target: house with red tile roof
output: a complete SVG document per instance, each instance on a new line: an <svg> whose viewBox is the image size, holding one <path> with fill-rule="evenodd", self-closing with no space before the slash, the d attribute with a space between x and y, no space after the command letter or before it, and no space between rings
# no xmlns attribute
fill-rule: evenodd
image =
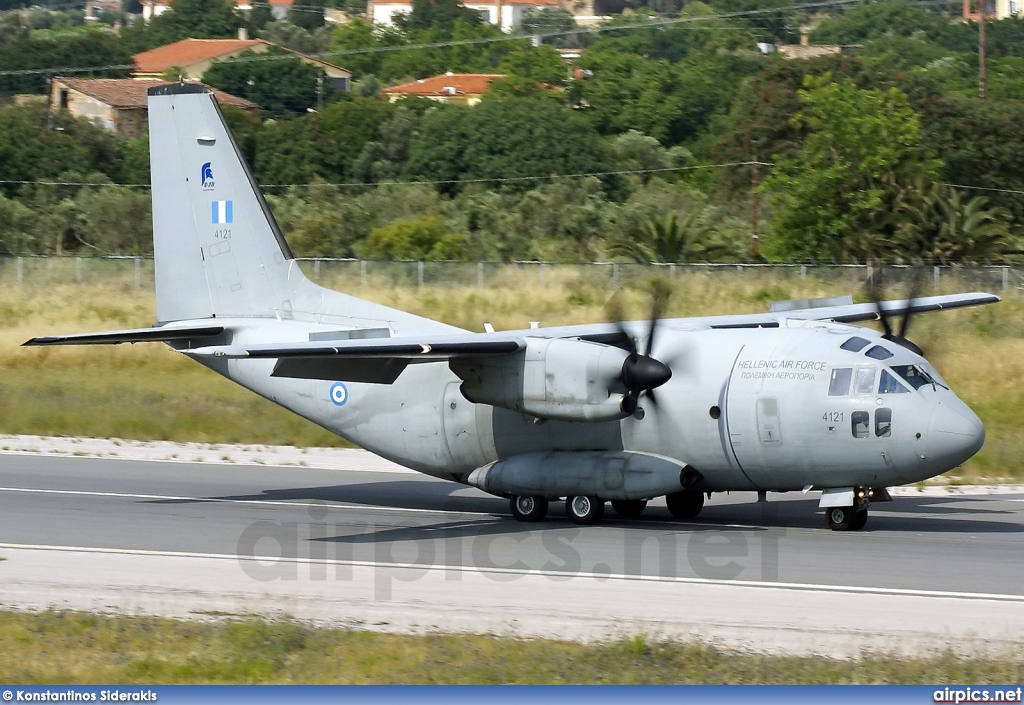
<svg viewBox="0 0 1024 705"><path fill-rule="evenodd" d="M150 87L167 84L167 81L151 79L106 79L55 77L51 82L50 105L54 108L68 110L72 115L85 118L121 136L135 138L148 132L148 110L147 91ZM259 115L259 105L216 89L211 89L220 105L229 105Z"/></svg>
<svg viewBox="0 0 1024 705"><path fill-rule="evenodd" d="M438 102L472 106L478 103L493 81L505 78L505 74L460 74L449 72L441 75L418 80L382 89L382 93L388 98L389 102L395 102L408 96L421 96Z"/></svg>
<svg viewBox="0 0 1024 705"><path fill-rule="evenodd" d="M237 39L186 39L136 54L133 58L136 68L133 76L141 78L159 78L173 69L186 79L198 80L215 61L233 58L247 50L262 54L275 45L262 39L247 39L242 31ZM316 66L324 72L327 82L342 91L350 91L351 71L314 57L286 49L304 62Z"/></svg>
<svg viewBox="0 0 1024 705"><path fill-rule="evenodd" d="M508 32L521 23L526 12L548 8L556 8L560 6L557 0L470 0L462 2L464 6L480 13L481 19L499 26L504 32ZM368 0L367 9L367 17L375 23L393 26L395 15L412 13L412 0Z"/></svg>

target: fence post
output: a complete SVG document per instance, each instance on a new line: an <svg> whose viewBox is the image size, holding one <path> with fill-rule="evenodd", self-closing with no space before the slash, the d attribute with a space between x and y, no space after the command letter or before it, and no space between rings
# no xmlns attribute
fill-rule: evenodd
<svg viewBox="0 0 1024 705"><path fill-rule="evenodd" d="M936 295L939 293L940 283L940 266L933 266L933 288Z"/></svg>
<svg viewBox="0 0 1024 705"><path fill-rule="evenodd" d="M23 285L23 257L19 256L17 258L17 284L19 287Z"/></svg>
<svg viewBox="0 0 1024 705"><path fill-rule="evenodd" d="M545 286L546 282L546 263L542 262L540 264L540 270L539 277L541 286Z"/></svg>
<svg viewBox="0 0 1024 705"><path fill-rule="evenodd" d="M484 289L484 266L483 262L477 262L477 289Z"/></svg>
<svg viewBox="0 0 1024 705"><path fill-rule="evenodd" d="M135 290L139 290L141 287L141 258L137 256L134 260L135 287L134 285Z"/></svg>
<svg viewBox="0 0 1024 705"><path fill-rule="evenodd" d="M314 262L314 278L319 279L320 275L320 259L315 257Z"/></svg>
<svg viewBox="0 0 1024 705"><path fill-rule="evenodd" d="M676 276L676 268L677 268L675 263L671 263L669 267L670 278L674 279Z"/></svg>
<svg viewBox="0 0 1024 705"><path fill-rule="evenodd" d="M359 260L360 270L360 279L361 283L364 283L366 278L367 264L365 260Z"/></svg>
<svg viewBox="0 0 1024 705"><path fill-rule="evenodd" d="M1001 267L1002 281L1002 292L1005 293L1008 288L1008 273L1009 267L1005 265Z"/></svg>
<svg viewBox="0 0 1024 705"><path fill-rule="evenodd" d="M80 283L82 280L82 257L75 257L76 278L76 282Z"/></svg>
<svg viewBox="0 0 1024 705"><path fill-rule="evenodd" d="M424 283L424 263L421 261L417 261L417 268L418 286L422 287Z"/></svg>
<svg viewBox="0 0 1024 705"><path fill-rule="evenodd" d="M617 263L612 265L612 275L613 285L616 289L618 287L619 279L619 266Z"/></svg>
<svg viewBox="0 0 1024 705"><path fill-rule="evenodd" d="M801 265L800 268L800 278L805 280L807 272L807 268L806 265Z"/></svg>

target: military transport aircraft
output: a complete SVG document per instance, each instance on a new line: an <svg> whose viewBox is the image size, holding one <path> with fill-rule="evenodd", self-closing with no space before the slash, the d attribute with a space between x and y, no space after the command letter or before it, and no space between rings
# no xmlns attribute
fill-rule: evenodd
<svg viewBox="0 0 1024 705"><path fill-rule="evenodd" d="M909 314L999 301L983 292L853 305L851 299L775 303L769 313L660 320L660 301L648 321L474 333L322 288L303 276L212 95L201 85L179 83L149 89L157 322L153 328L35 338L25 345L71 345L161 341L216 372L379 455L432 476L467 484L509 499L512 516L525 523L544 520L550 501L563 500L570 520L584 525L601 521L608 500L619 516L636 517L650 499L665 496L670 513L682 519L695 518L712 492L819 490L829 528L856 531L866 524L868 503L890 499L886 487L924 480L962 464L983 446L984 427L904 334ZM885 333L850 324L881 319ZM893 315L904 319L897 333L887 321Z"/></svg>

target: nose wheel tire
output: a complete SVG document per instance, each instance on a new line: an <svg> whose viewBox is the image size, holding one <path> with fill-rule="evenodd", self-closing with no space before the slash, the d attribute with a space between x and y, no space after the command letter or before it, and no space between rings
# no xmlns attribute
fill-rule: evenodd
<svg viewBox="0 0 1024 705"><path fill-rule="evenodd" d="M666 500L667 506L672 515L680 519L693 519L699 514L703 507L704 503L704 495L702 491L689 489L670 494L666 496Z"/></svg>
<svg viewBox="0 0 1024 705"><path fill-rule="evenodd" d="M647 500L611 500L612 507L618 516L624 518L633 518L637 517L643 512L647 505Z"/></svg>
<svg viewBox="0 0 1024 705"><path fill-rule="evenodd" d="M826 515L828 528L834 531L859 531L865 527L868 517L868 512L866 508L858 511L853 507L833 507L826 509Z"/></svg>
<svg viewBox="0 0 1024 705"><path fill-rule="evenodd" d="M565 504L567 515L574 523L584 525L591 525L599 523L603 517L605 505L604 501L594 496L579 495L567 497Z"/></svg>
<svg viewBox="0 0 1024 705"><path fill-rule="evenodd" d="M542 496L515 495L510 498L510 507L513 517L519 521L531 523L540 521L544 519L547 513L548 507L548 499Z"/></svg>

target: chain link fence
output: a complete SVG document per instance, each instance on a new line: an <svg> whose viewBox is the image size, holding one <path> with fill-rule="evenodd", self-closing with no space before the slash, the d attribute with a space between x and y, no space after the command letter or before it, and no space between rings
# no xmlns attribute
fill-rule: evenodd
<svg viewBox="0 0 1024 705"><path fill-rule="evenodd" d="M331 288L373 286L499 289L557 287L568 281L584 281L596 287L609 288L639 284L653 277L680 279L697 275L728 281L760 277L798 288L799 280L810 279L851 292L862 290L865 281L879 269L864 265L712 264L629 264L609 263L563 264L536 262L478 262L376 261L345 259L309 258L298 261L309 278ZM152 292L154 288L154 262L149 257L0 257L0 286L30 290L70 284L114 284L129 289ZM922 267L886 266L882 274L885 285L894 291L909 290L916 280L920 295L969 291L985 291L1008 297L1024 298L1024 267L1004 266L930 266Z"/></svg>

